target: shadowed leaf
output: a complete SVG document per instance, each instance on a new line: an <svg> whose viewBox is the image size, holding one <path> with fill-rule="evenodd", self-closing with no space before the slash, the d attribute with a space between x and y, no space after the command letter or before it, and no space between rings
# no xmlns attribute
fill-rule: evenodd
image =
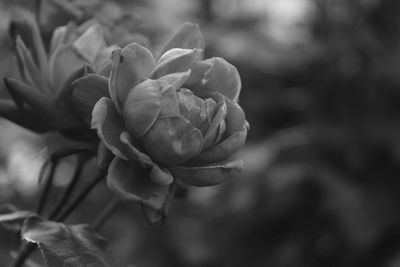
<svg viewBox="0 0 400 267"><path fill-rule="evenodd" d="M60 223L45 220L37 216L32 216L27 219L24 224L21 233L23 239L29 242L36 243L40 249L48 267L56 267L65 266L76 267L85 266L108 267L112 266L109 258L106 253L106 241L96 233L87 225L67 225Z"/></svg>

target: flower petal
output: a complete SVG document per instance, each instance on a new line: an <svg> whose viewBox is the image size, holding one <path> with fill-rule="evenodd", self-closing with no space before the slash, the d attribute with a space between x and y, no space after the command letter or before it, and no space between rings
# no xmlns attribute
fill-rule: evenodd
<svg viewBox="0 0 400 267"><path fill-rule="evenodd" d="M162 55L169 50L175 48L192 49L196 48L199 49L204 50L205 44L203 37L198 25L190 23L185 23L166 43L159 54Z"/></svg>
<svg viewBox="0 0 400 267"><path fill-rule="evenodd" d="M169 186L169 188L168 193L163 206L160 210L155 210L151 208L146 207L145 205L141 205L143 213L148 222L152 225L157 225L157 226L162 224L166 221L168 212L169 212L171 206L175 195L177 185L174 183Z"/></svg>
<svg viewBox="0 0 400 267"><path fill-rule="evenodd" d="M226 130L225 137L229 137L230 136L236 132L241 130L245 127L248 128L248 123L245 118L245 114L241 107L240 107L238 103L232 101L225 97L225 101L227 105L227 115L226 120L225 118L227 128Z"/></svg>
<svg viewBox="0 0 400 267"><path fill-rule="evenodd" d="M197 88L203 85L203 83L211 69L212 69L213 65L211 62L205 61L196 61L191 64L191 71L190 76L187 80L184 85L185 88Z"/></svg>
<svg viewBox="0 0 400 267"><path fill-rule="evenodd" d="M243 167L243 161L239 160L236 160L231 162L225 163L218 165L212 165L197 167L172 166L169 168L172 173L176 179L179 179L188 184L194 186L202 187L215 185L220 183L235 172L240 172Z"/></svg>
<svg viewBox="0 0 400 267"><path fill-rule="evenodd" d="M192 126L188 120L180 116L173 117L163 117L158 119L145 135L142 136L141 139L147 152L154 160L167 165L173 165L181 163L191 158L196 155L201 151L202 143L202 135L200 131Z"/></svg>
<svg viewBox="0 0 400 267"><path fill-rule="evenodd" d="M217 110L211 122L204 135L204 139L203 150L205 150L216 144L222 136L225 129L225 123L224 121L227 115L227 108L226 104L225 99L222 95L218 94L217 95L217 101L218 107L217 105Z"/></svg>
<svg viewBox="0 0 400 267"><path fill-rule="evenodd" d="M129 91L135 87L138 83L147 78L155 66L154 58L151 52L146 48L136 43L133 43L122 49L115 50L112 56L112 67L110 79L110 94L113 100L116 104L119 111Z"/></svg>
<svg viewBox="0 0 400 267"><path fill-rule="evenodd" d="M110 190L123 200L142 204L146 207L156 210L160 209L163 207L168 194L169 186L162 185L152 182L147 176L144 169L139 166L131 163L132 162L115 157L109 166L107 178L107 184Z"/></svg>
<svg viewBox="0 0 400 267"><path fill-rule="evenodd" d="M175 88L168 84L165 84L161 91L161 111L159 116L178 116L179 114L179 108L176 90Z"/></svg>
<svg viewBox="0 0 400 267"><path fill-rule="evenodd" d="M168 74L159 78L158 80L164 81L171 85L177 90L183 86L183 84L185 84L191 73L191 71L190 69L184 72L180 72Z"/></svg>
<svg viewBox="0 0 400 267"><path fill-rule="evenodd" d="M51 55L49 60L50 72L51 81L55 91L58 91L65 83L71 75L81 68L86 65L90 65L91 63L78 53L80 52L71 45L61 44Z"/></svg>
<svg viewBox="0 0 400 267"><path fill-rule="evenodd" d="M79 50L79 51L88 61L93 63L96 57L100 52L106 48L106 44L103 35L103 31L100 25L94 24L87 29L77 40L73 42L73 46Z"/></svg>
<svg viewBox="0 0 400 267"><path fill-rule="evenodd" d="M160 81L154 80L147 80L137 85L133 90L131 90L127 97L123 107L123 115L126 126L129 132L135 136L133 137L139 137L146 133L154 123L161 111L161 106L162 98L160 93L160 89L164 83Z"/></svg>
<svg viewBox="0 0 400 267"><path fill-rule="evenodd" d="M206 164L210 164L225 161L239 151L244 144L246 139L248 129L245 126L242 130L235 133L225 140L215 146L214 146L207 150L201 152L200 155L191 160L189 164L196 166Z"/></svg>
<svg viewBox="0 0 400 267"><path fill-rule="evenodd" d="M95 105L101 97L108 97L108 79L102 76L94 74L89 74L85 76L78 79L73 82L70 88L70 93L68 97L68 104L73 113L81 119L89 126L91 121L92 115L92 111Z"/></svg>
<svg viewBox="0 0 400 267"><path fill-rule="evenodd" d="M241 88L241 82L239 74L236 68L225 60L222 58L216 57L214 58L205 60L205 62L209 62L212 64L212 68L210 70L207 74L205 79L203 85L193 90L197 96L203 97L208 94L214 92L219 92L233 101L237 103Z"/></svg>
<svg viewBox="0 0 400 267"><path fill-rule="evenodd" d="M157 62L157 66L153 71L150 76L154 79L164 76L171 73L182 72L189 70L192 63L202 59L203 51L198 49L184 49L176 48L170 50L163 54Z"/></svg>
<svg viewBox="0 0 400 267"><path fill-rule="evenodd" d="M118 157L126 160L128 155L126 146L120 140L120 134L125 130L124 123L121 117L115 109L113 102L109 98L103 97L98 101L94 107L92 114L92 129L96 129L99 137L108 148Z"/></svg>
<svg viewBox="0 0 400 267"><path fill-rule="evenodd" d="M166 169L157 165L148 155L140 151L133 144L128 132L123 132L120 137L121 141L128 147L128 151L130 159L135 160L144 168L147 168L150 172L150 179L154 182L159 184L166 185L173 183L173 178L170 172Z"/></svg>

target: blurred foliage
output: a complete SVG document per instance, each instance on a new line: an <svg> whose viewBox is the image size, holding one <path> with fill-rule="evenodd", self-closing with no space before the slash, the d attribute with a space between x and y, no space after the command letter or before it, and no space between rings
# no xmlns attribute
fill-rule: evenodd
<svg viewBox="0 0 400 267"><path fill-rule="evenodd" d="M207 56L223 56L239 68L243 83L241 102L251 126L248 143L239 156L245 160L245 172L215 188L190 189L184 201L175 201L168 223L160 228L149 227L134 208L122 205L103 232L114 244L114 253L138 266L385 266L400 266L400 180L400 16L400 2L391 0L261 0L255 1L205 0L199 1L169 0L165 1L116 1L126 12L132 10L142 21L142 31L152 36L152 44L156 47L165 36L184 20L199 22L207 41ZM29 206L35 194L26 194L18 187L22 182L11 175L15 164L15 142L22 142L29 153L24 153L25 161L20 159L20 166L33 168L29 157L39 150L35 145L37 137L1 120L0 145L4 169L0 171L0 193L0 202L12 201L23 207ZM23 5L22 1L1 1L0 8L1 47L0 76L12 73L12 59L11 42L6 35L8 8L13 5ZM98 211L110 197L105 188L100 188L70 221L81 222L92 217L92 210ZM0 263L9 262L8 250L16 248L17 237L0 228Z"/></svg>

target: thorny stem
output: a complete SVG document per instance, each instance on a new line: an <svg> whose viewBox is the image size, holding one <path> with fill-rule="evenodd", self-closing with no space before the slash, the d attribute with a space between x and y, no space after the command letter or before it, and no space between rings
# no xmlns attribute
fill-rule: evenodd
<svg viewBox="0 0 400 267"><path fill-rule="evenodd" d="M94 221L92 224L92 226L95 231L99 231L103 226L110 216L112 215L120 201L116 198L114 197L111 201L99 215Z"/></svg>

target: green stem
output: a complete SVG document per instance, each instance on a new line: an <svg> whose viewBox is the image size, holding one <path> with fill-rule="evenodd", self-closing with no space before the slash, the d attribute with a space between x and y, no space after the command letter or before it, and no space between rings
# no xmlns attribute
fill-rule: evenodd
<svg viewBox="0 0 400 267"><path fill-rule="evenodd" d="M95 177L87 187L75 198L73 202L68 205L66 209L60 214L55 217L54 220L58 221L62 221L68 217L72 211L76 210L75 209L87 196L104 178L106 174L106 173L102 171L98 171L98 172Z"/></svg>
<svg viewBox="0 0 400 267"><path fill-rule="evenodd" d="M72 179L63 193L60 199L57 204L53 209L48 217L51 220L55 218L62 208L67 202L75 188L84 169L85 163L88 159L87 157L79 157L78 155L78 165L75 171L74 175Z"/></svg>
<svg viewBox="0 0 400 267"><path fill-rule="evenodd" d="M99 215L94 221L92 224L93 229L97 231L99 231L103 226L111 215L112 215L116 208L119 203L119 199L118 199L114 197L111 201L106 207Z"/></svg>
<svg viewBox="0 0 400 267"><path fill-rule="evenodd" d="M54 160L50 160L46 162L45 162L42 170L41 173L39 180L43 180L45 181L45 185L42 192L41 192L40 196L36 210L37 213L40 214L43 212L44 206L52 188L52 183L53 183L56 164Z"/></svg>
<svg viewBox="0 0 400 267"><path fill-rule="evenodd" d="M34 243L23 243L20 248L18 252L17 257L9 266L10 267L22 267L25 261L36 248L37 245Z"/></svg>

